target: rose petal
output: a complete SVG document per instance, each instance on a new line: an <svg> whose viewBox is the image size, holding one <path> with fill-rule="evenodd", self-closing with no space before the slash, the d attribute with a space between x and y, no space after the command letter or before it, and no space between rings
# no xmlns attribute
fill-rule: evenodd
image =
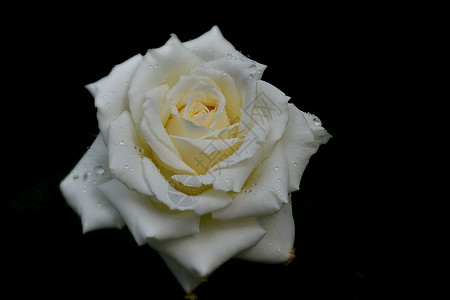
<svg viewBox="0 0 450 300"><path fill-rule="evenodd" d="M210 133L214 130L204 126L198 125L189 120L182 118L177 111L175 106L173 106L173 112L166 125L165 130L169 136L176 136L185 137L193 139L197 139Z"/></svg>
<svg viewBox="0 0 450 300"><path fill-rule="evenodd" d="M80 161L67 177L61 182L60 187L61 191L69 205L80 215L84 233L97 229L110 228L123 228L124 222L117 211L101 193L98 189L98 185L111 179L110 173L108 167L108 154L101 135L98 135L90 148Z"/></svg>
<svg viewBox="0 0 450 300"><path fill-rule="evenodd" d="M168 206L172 210L182 210L180 211L190 210L194 209L195 205L198 200L196 196L188 195L177 190L171 186L168 182L163 176L159 170L155 165L154 162L146 157L144 157L143 162L143 168L145 179L151 191L155 196L154 200L162 203Z"/></svg>
<svg viewBox="0 0 450 300"><path fill-rule="evenodd" d="M327 142L332 136L321 126L322 124L319 118L313 114L302 112L303 115L308 123L309 126L313 134L316 141L319 145L327 143Z"/></svg>
<svg viewBox="0 0 450 300"><path fill-rule="evenodd" d="M198 182L204 185L213 184L214 189L218 190L239 192L250 174L260 162L270 156L276 144L282 137L287 125L289 119L288 104L289 97L273 86L263 81L258 81L258 96L254 101L256 106L253 112L248 114L245 109L243 115L249 115L250 122L247 126L248 132L240 148L232 155L213 167L208 174L202 175L198 175ZM186 175L176 175L171 178L180 181L186 181Z"/></svg>
<svg viewBox="0 0 450 300"><path fill-rule="evenodd" d="M149 188L143 172L143 156L149 155L151 151L147 144L139 140L135 125L128 111L124 111L111 125L108 145L109 153L109 166L112 174L129 188L135 190L141 194L146 195L154 195Z"/></svg>
<svg viewBox="0 0 450 300"><path fill-rule="evenodd" d="M193 275L188 271L180 264L176 262L176 261L165 255L160 253L162 258L168 267L174 275L187 294L192 291L202 283L202 277L197 277Z"/></svg>
<svg viewBox="0 0 450 300"><path fill-rule="evenodd" d="M213 190L214 189L210 189L197 196L197 201L194 207L194 211L199 215L204 215L221 209L231 204L233 200L229 194L225 192Z"/></svg>
<svg viewBox="0 0 450 300"><path fill-rule="evenodd" d="M240 193L233 194L233 202L228 206L220 210L213 212L213 218L223 220L232 220L238 218L253 216L261 216L270 215L278 212L283 205L288 202L287 188L288 182L288 168L287 161L284 155L284 149L282 145L278 144L270 156L260 165L259 165L249 177Z"/></svg>
<svg viewBox="0 0 450 300"><path fill-rule="evenodd" d="M117 209L120 213L134 237L138 245L142 245L151 239L161 240L168 239L177 238L193 234L199 232L199 225L200 217L192 211L166 213L157 208L151 201L149 196L142 195L128 189L124 184L117 180L113 179L100 185L99 188L103 194Z"/></svg>
<svg viewBox="0 0 450 300"><path fill-rule="evenodd" d="M226 100L225 109L228 115L231 124L238 123L240 119L242 104L243 100L238 88L233 78L223 71L216 69L211 68L207 68L202 65L193 70L192 75L193 76L201 78L210 78L218 86L216 87L223 95Z"/></svg>
<svg viewBox="0 0 450 300"><path fill-rule="evenodd" d="M163 86L151 90L146 94L147 100L143 106L144 113L140 127L143 134L147 142L151 147L152 149L165 164L170 167L176 172L184 172L190 174L195 174L196 172L183 161L179 152L168 135L161 121L159 113L160 108L160 104L164 96L166 90Z"/></svg>
<svg viewBox="0 0 450 300"><path fill-rule="evenodd" d="M290 115L289 122L284 135L280 142L284 145L286 158L287 158L289 169L289 192L298 191L301 177L311 156L317 151L320 144L326 142L331 136L320 126L314 124L311 117L297 109L293 104L289 104L289 113ZM312 131L311 128L315 126L320 127ZM316 139L314 133L316 132L318 139ZM307 121L309 117L310 122Z"/></svg>
<svg viewBox="0 0 450 300"><path fill-rule="evenodd" d="M212 219L210 215L206 215L201 218L200 225L200 232L196 234L178 239L159 241L149 241L150 246L158 251L174 260L185 268L190 273L197 277L204 277L209 275L222 264L240 252L253 246L264 236L265 232L256 218L241 219L228 222L224 222Z"/></svg>
<svg viewBox="0 0 450 300"><path fill-rule="evenodd" d="M97 115L99 126L99 128L105 142L108 143L109 130L109 126L124 110L128 110L128 86L132 76L137 66L142 59L142 55L138 54L124 62L114 67L108 76L94 83L89 84L86 87L95 98L95 105L97 108Z"/></svg>
<svg viewBox="0 0 450 300"><path fill-rule="evenodd" d="M129 96L130 110L137 125L139 125L142 114L142 106L146 100L145 93L154 88L166 84L170 87L174 86L181 76L189 74L197 65L201 63L201 59L193 53L185 46L181 43L175 35L172 35L165 45L157 49L152 49L148 51L139 64L130 82Z"/></svg>
<svg viewBox="0 0 450 300"><path fill-rule="evenodd" d="M242 140L237 138L231 139L204 140L200 139L193 139L176 136L170 136L174 144L180 152L183 160L185 162L194 170L199 174L203 174L220 161L234 152L236 150L232 147Z"/></svg>
<svg viewBox="0 0 450 300"><path fill-rule="evenodd" d="M290 202L283 205L280 211L272 215L259 218L260 222L267 234L253 247L238 254L236 258L244 259L255 262L266 263L282 263L286 261L291 257L295 236L295 231L294 220L292 214L292 206Z"/></svg>
<svg viewBox="0 0 450 300"><path fill-rule="evenodd" d="M217 26L213 26L211 30L205 33L197 38L183 43L188 48L194 53L206 61L210 61L222 57L226 57L228 53L233 53L237 52L232 44L225 39Z"/></svg>

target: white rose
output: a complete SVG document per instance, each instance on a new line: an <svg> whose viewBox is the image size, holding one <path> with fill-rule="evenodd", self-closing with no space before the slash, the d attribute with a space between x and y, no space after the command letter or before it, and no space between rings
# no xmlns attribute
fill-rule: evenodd
<svg viewBox="0 0 450 300"><path fill-rule="evenodd" d="M87 86L95 98L100 134L75 168L61 183L61 190L68 202L81 217L84 232L97 229L128 226L138 245L148 244L159 252L186 292L190 292L223 263L234 257L257 262L280 263L289 260L292 255L294 232L290 194L299 189L300 179L310 157L331 136L322 128L318 117L299 111L280 90L260 79L265 66L243 56L224 38L216 26L197 39L182 44L174 34L161 48L149 50L144 56L137 55L114 67L108 76Z"/></svg>

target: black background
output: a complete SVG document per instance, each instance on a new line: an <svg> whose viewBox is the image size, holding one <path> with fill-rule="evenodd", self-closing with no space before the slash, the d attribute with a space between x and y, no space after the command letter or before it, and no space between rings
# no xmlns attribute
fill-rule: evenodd
<svg viewBox="0 0 450 300"><path fill-rule="evenodd" d="M195 38L217 25L228 40L245 55L268 66L262 78L285 92L300 110L317 114L333 138L312 157L301 181L301 189L292 196L296 228L296 258L290 266L256 264L233 259L219 268L196 292L201 299L270 299L329 299L369 299L383 292L388 284L391 270L384 265L384 258L391 255L390 241L383 235L386 219L380 212L389 207L389 194L379 198L376 192L385 180L374 175L381 169L380 156L385 151L373 125L374 116L387 104L385 93L394 76L383 75L401 35L402 27L391 27L389 8L366 7L296 6L246 8L240 3L219 4L199 11L175 7L145 7L122 3L114 7L94 9L90 6L64 7L27 7L26 14L17 9L9 26L15 28L6 34L5 61L11 75L7 87L10 97L3 115L5 138L9 146L4 161L4 174L10 178L2 193L6 207L6 265L7 285L18 295L27 294L62 297L69 295L129 295L154 299L182 299L185 294L156 252L147 246L138 247L127 229L96 231L83 235L79 218L65 202L59 191L59 183L81 158L98 133L94 100L84 86L107 75L113 66L138 53L145 54L148 48L161 47L173 32L183 41Z"/></svg>

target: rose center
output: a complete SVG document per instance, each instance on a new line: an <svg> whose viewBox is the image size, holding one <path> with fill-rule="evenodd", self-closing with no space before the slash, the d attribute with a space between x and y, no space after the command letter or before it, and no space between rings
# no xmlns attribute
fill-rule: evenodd
<svg viewBox="0 0 450 300"><path fill-rule="evenodd" d="M188 111L187 119L193 122L198 125L209 127L213 121L216 113L218 109L218 102L216 99L206 98L197 99L192 102L189 108L189 113Z"/></svg>

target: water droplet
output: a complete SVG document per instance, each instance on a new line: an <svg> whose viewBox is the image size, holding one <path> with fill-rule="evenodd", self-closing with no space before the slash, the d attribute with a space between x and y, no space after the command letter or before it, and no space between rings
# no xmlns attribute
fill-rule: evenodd
<svg viewBox="0 0 450 300"><path fill-rule="evenodd" d="M112 97L114 95L114 91L111 91L110 94Z"/></svg>
<svg viewBox="0 0 450 300"><path fill-rule="evenodd" d="M88 177L92 175L92 172L90 170L86 172L86 176Z"/></svg>
<svg viewBox="0 0 450 300"><path fill-rule="evenodd" d="M281 179L279 178L275 181L278 183L282 182L281 181Z"/></svg>
<svg viewBox="0 0 450 300"><path fill-rule="evenodd" d="M269 246L270 246L274 243L271 242L269 242Z"/></svg>
<svg viewBox="0 0 450 300"><path fill-rule="evenodd" d="M129 169L131 173L132 172L134 171L134 168L131 168Z"/></svg>
<svg viewBox="0 0 450 300"><path fill-rule="evenodd" d="M298 163L293 163L293 166L296 167L298 166Z"/></svg>
<svg viewBox="0 0 450 300"><path fill-rule="evenodd" d="M159 68L159 64L155 64L154 67L154 69L158 69Z"/></svg>
<svg viewBox="0 0 450 300"><path fill-rule="evenodd" d="M104 203L101 201L97 203L98 208L99 207L103 207Z"/></svg>
<svg viewBox="0 0 450 300"><path fill-rule="evenodd" d="M317 126L320 126L322 124L319 118L315 117L313 117L313 124Z"/></svg>
<svg viewBox="0 0 450 300"><path fill-rule="evenodd" d="M123 167L128 170L130 168L128 167L130 166L126 165Z"/></svg>
<svg viewBox="0 0 450 300"><path fill-rule="evenodd" d="M276 171L280 170L279 169L279 167L277 166L273 169Z"/></svg>
<svg viewBox="0 0 450 300"><path fill-rule="evenodd" d="M224 182L229 183L230 181L230 179L228 178L224 180L226 181Z"/></svg>
<svg viewBox="0 0 450 300"><path fill-rule="evenodd" d="M272 191L273 193L274 189L273 186L272 188L271 186L270 191Z"/></svg>
<svg viewBox="0 0 450 300"><path fill-rule="evenodd" d="M277 189L279 190L276 192L281 193L281 189Z"/></svg>
<svg viewBox="0 0 450 300"><path fill-rule="evenodd" d="M278 248L278 251L281 252L281 248Z"/></svg>
<svg viewBox="0 0 450 300"><path fill-rule="evenodd" d="M125 145L125 143L122 139L119 143L121 145Z"/></svg>
<svg viewBox="0 0 450 300"><path fill-rule="evenodd" d="M75 180L79 179L79 177L76 173L75 175L73 175L72 179Z"/></svg>
<svg viewBox="0 0 450 300"><path fill-rule="evenodd" d="M222 176L223 174L223 170L219 169L218 174L218 176Z"/></svg>
<svg viewBox="0 0 450 300"><path fill-rule="evenodd" d="M94 168L94 172L99 175L103 175L105 171L103 167L99 165Z"/></svg>
<svg viewBox="0 0 450 300"><path fill-rule="evenodd" d="M265 228L269 228L269 225L265 225Z"/></svg>

